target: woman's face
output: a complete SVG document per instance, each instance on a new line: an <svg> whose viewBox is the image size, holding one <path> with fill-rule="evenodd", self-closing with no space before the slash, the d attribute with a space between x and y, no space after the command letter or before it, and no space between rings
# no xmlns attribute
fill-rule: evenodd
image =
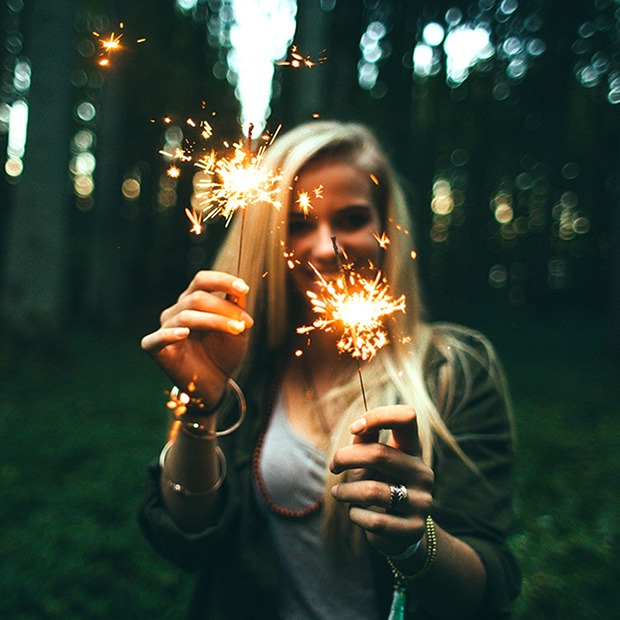
<svg viewBox="0 0 620 620"><path fill-rule="evenodd" d="M338 275L338 262L333 248L332 237L336 237L337 243L346 253L349 260L355 263L356 269L363 271L370 261L375 265L379 264L381 250L373 234L380 235L382 227L379 209L374 197L373 182L368 174L344 160L324 159L310 164L302 169L294 185L291 204L289 208L289 249L299 262L291 273L292 280L298 292L305 297L305 292L314 288L317 276L307 263L311 263L328 281ZM311 207L306 216L299 205L298 198L303 191L310 197ZM319 197L314 196L317 188L321 188Z"/></svg>

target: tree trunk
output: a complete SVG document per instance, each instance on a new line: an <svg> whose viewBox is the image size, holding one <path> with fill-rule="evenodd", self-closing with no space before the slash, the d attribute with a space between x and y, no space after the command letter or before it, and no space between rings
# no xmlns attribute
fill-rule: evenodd
<svg viewBox="0 0 620 620"><path fill-rule="evenodd" d="M33 0L29 7L30 29L25 50L32 63L32 76L29 100L29 117L23 173L15 189L13 209L7 229L3 280L0 292L0 313L9 333L19 338L37 340L43 344L60 338L66 313L68 292L67 282L69 227L69 204L67 191L71 110L71 93L70 76L73 64L73 53L75 0L56 2Z"/></svg>

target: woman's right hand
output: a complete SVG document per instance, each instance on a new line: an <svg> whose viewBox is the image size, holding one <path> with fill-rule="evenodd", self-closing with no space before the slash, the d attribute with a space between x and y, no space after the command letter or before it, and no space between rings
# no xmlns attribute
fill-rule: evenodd
<svg viewBox="0 0 620 620"><path fill-rule="evenodd" d="M193 382L195 386L194 396L200 397L207 406L213 406L219 401L227 380L236 369L246 350L248 339L248 328L252 327L254 320L245 310L246 295L250 287L241 279L223 272L209 271L199 271L187 288L179 297L176 303L162 312L160 318L160 328L142 339L142 348L150 354L180 389L187 390L188 385ZM224 298L216 293L225 294Z"/></svg>

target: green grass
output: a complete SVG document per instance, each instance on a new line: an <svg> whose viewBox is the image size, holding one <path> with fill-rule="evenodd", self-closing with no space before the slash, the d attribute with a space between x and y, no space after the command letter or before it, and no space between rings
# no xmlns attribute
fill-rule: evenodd
<svg viewBox="0 0 620 620"><path fill-rule="evenodd" d="M188 600L191 579L155 554L140 535L135 516L143 494L145 465L158 454L167 432L163 390L170 386L164 376L139 348L139 335L101 333L80 329L56 354L15 351L7 353L0 378L0 422L3 440L0 452L0 514L4 530L0 543L0 618L14 619L125 618L183 618ZM510 543L519 559L524 575L523 593L515 605L516 618L612 618L618 606L617 508L620 425L618 365L602 355L605 324L601 318L577 317L562 312L538 318L524 311L502 312L496 316L462 312L458 318L485 331L496 344L506 366L513 389L519 443L516 504L518 524Z"/></svg>

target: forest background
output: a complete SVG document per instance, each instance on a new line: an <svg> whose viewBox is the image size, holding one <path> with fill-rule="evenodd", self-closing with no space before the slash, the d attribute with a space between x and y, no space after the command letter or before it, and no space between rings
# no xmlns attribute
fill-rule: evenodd
<svg viewBox="0 0 620 620"><path fill-rule="evenodd" d="M314 116L369 123L386 147L408 192L417 226L414 232L430 318L466 323L489 334L505 363L513 393L518 441L516 524L510 541L524 573L523 591L514 608L518 618L611 618L619 605L617 535L620 315L620 151L618 113L620 102L620 3L614 0L485 0L471 1L319 0L281 3L296 19L280 61L291 60L290 44L315 66L275 65L266 129L287 129ZM192 203L194 165L159 153L201 141L186 119L209 120L216 140L240 140L240 78L234 71L235 2L229 0L5 0L0 5L3 33L0 97L0 351L0 515L4 531L0 547L0 618L182 618L192 580L154 554L137 531L136 512L144 489L146 464L156 456L166 436L165 377L139 349L139 338L157 325L159 312L176 297L195 270L207 267L227 228L214 220L202 235L193 235L184 210ZM102 54L100 38L123 33L119 53ZM486 36L476 55L466 55L472 40ZM178 179L168 175L175 163L182 169ZM256 50L273 38L266 30Z"/></svg>

